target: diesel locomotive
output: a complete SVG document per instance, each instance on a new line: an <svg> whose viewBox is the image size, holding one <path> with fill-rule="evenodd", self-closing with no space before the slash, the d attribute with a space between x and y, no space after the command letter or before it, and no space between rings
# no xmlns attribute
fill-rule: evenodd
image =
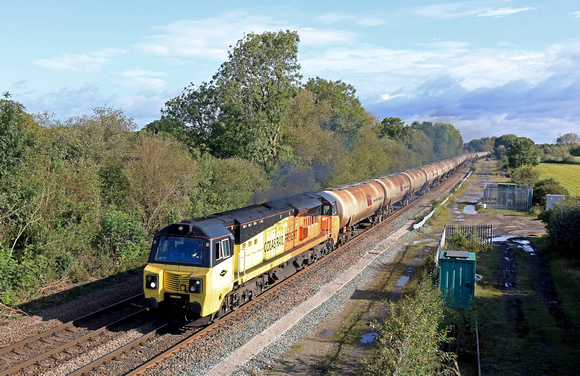
<svg viewBox="0 0 580 376"><path fill-rule="evenodd" d="M417 168L322 191L301 194L256 205L172 224L159 231L154 237L148 264L144 270L143 287L145 295L145 306L151 310L164 309L193 326L208 324L255 297L270 286L294 273L330 252L353 236L355 228L363 223L377 224L397 209L406 205L415 196L422 194L452 173L466 161L487 157L490 153L469 153Z"/></svg>

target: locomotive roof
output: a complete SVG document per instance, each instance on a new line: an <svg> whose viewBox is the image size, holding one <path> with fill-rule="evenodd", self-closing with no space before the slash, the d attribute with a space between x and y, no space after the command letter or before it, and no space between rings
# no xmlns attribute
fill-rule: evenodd
<svg viewBox="0 0 580 376"><path fill-rule="evenodd" d="M289 208L293 208L301 211L322 205L320 199L313 193L305 193L289 197L282 198L267 202L263 204L264 206L275 209Z"/></svg>
<svg viewBox="0 0 580 376"><path fill-rule="evenodd" d="M225 236L230 236L232 232L228 231L222 222L213 218L208 219L204 219L198 222L195 222L194 225L199 228L206 233L209 238L217 238Z"/></svg>
<svg viewBox="0 0 580 376"><path fill-rule="evenodd" d="M293 210L291 207L285 208L269 208L262 205L253 205L251 206L222 213L213 214L205 218L214 218L222 222L226 226L232 226L247 223L275 215L284 212Z"/></svg>
<svg viewBox="0 0 580 376"><path fill-rule="evenodd" d="M231 235L231 232L227 230L223 223L217 219L211 218L207 219L203 218L197 221L190 220L172 224L167 226L157 233L162 235L195 236L199 236L211 238L218 238Z"/></svg>

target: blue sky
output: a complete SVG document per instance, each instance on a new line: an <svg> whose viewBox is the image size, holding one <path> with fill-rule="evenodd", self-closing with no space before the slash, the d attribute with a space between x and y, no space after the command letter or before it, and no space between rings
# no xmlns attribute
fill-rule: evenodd
<svg viewBox="0 0 580 376"><path fill-rule="evenodd" d="M557 137L569 132L580 133L580 0L520 1L492 0L456 2L426 1L296 1L288 2L260 1L219 1L172 0L22 1L3 2L0 18L0 92L8 91L32 113L47 111L62 119L91 113L94 107L107 106L123 110L141 127L160 117L160 110L166 101L180 94L187 85L208 81L227 58L227 52L245 33L286 30L297 31L301 38L298 57L304 82L311 77L340 80L353 85L364 107L380 119L388 116L399 117L409 124L414 120L451 123L460 130L464 140L510 133L533 139L536 143L553 143Z"/></svg>

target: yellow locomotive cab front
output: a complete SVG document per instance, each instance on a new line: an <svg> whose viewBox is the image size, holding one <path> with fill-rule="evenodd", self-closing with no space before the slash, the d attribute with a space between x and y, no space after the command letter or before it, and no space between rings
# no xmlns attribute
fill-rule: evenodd
<svg viewBox="0 0 580 376"><path fill-rule="evenodd" d="M224 296L231 290L233 274L232 258L230 252L233 243L231 234L226 230L214 237L209 234L201 232L189 223L180 223L167 228L156 235L153 242L149 263L143 271L143 286L145 297L145 306L150 309L162 308L169 311L174 316L185 316L188 321L196 320L210 315L219 309L219 300L214 297Z"/></svg>

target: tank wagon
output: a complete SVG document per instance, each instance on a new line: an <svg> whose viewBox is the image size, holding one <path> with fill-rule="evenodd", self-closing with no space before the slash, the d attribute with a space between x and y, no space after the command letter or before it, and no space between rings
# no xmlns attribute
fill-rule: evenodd
<svg viewBox="0 0 580 376"><path fill-rule="evenodd" d="M398 207L406 205L414 196L422 194L445 178L466 161L484 157L483 153L470 153L406 171L322 191L306 193L243 208L168 225L154 236L149 260L143 274L144 305L151 310L162 308L191 325L205 325L252 299L270 286L294 273L328 253L354 235L354 230L363 223L377 224Z"/></svg>

